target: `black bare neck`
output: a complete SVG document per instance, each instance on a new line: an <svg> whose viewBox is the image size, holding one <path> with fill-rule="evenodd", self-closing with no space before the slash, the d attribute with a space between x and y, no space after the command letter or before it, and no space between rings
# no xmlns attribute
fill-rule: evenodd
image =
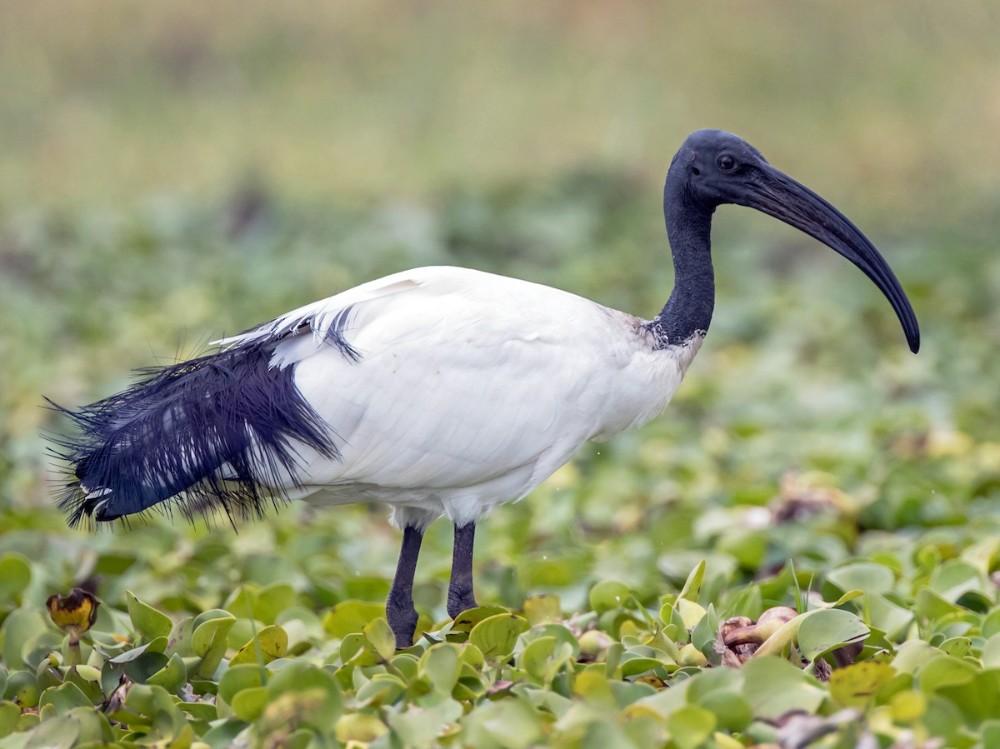
<svg viewBox="0 0 1000 749"><path fill-rule="evenodd" d="M707 334L713 314L715 295L714 273L710 250L711 219L715 207L708 207L695 201L684 188L683 174L673 172L681 166L675 163L668 174L664 190L664 213L675 273L674 287L668 300L660 313L649 325L660 347L685 344L695 336Z"/></svg>

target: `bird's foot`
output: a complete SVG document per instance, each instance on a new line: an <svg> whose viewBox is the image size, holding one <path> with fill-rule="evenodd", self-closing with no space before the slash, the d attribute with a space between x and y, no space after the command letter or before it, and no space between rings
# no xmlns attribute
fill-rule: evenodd
<svg viewBox="0 0 1000 749"><path fill-rule="evenodd" d="M418 619L418 615L411 600L403 601L395 601L391 595L386 606L387 620L395 636L395 647L399 650L411 647Z"/></svg>
<svg viewBox="0 0 1000 749"><path fill-rule="evenodd" d="M458 591L450 589L448 596L447 609L449 616L453 619L457 619L459 615L466 611L477 607L478 605L471 589L462 591Z"/></svg>

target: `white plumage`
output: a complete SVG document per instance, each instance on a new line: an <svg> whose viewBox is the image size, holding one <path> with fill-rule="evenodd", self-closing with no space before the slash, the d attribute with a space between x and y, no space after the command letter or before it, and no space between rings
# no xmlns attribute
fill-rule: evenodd
<svg viewBox="0 0 1000 749"><path fill-rule="evenodd" d="M318 503L383 502L393 506L393 524L424 526L442 514L459 526L472 522L498 503L522 498L571 457L588 440L606 438L658 415L666 407L701 343L700 335L681 345L658 349L643 320L554 288L477 271L451 267L428 267L391 275L290 312L263 326L217 343L234 348L280 339L271 359L272 367L294 367L294 382L302 395L330 427L341 452L338 460L299 444L298 488L289 483L277 489ZM327 341L334 321L343 323L342 336L359 355L356 360Z"/></svg>

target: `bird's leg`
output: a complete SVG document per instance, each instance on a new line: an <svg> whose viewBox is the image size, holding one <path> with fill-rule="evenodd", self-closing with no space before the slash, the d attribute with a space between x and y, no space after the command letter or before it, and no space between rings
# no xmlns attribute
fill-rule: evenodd
<svg viewBox="0 0 1000 749"><path fill-rule="evenodd" d="M448 595L447 609L448 613L453 619L466 610L477 607L473 591L473 572L472 568L475 526L474 521L462 526L455 525L452 569Z"/></svg>
<svg viewBox="0 0 1000 749"><path fill-rule="evenodd" d="M386 608L387 620L395 636L397 650L412 646L418 617L412 598L412 590L415 570L423 536L423 531L413 526L405 526L403 533L403 539L399 558L392 586L387 601Z"/></svg>

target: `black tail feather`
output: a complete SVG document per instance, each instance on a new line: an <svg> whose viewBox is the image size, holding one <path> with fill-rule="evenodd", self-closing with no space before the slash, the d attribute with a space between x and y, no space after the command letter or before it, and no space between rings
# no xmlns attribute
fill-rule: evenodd
<svg viewBox="0 0 1000 749"><path fill-rule="evenodd" d="M53 408L71 418L79 428L77 436L57 440L57 455L71 465L72 475L58 503L73 527L86 518L107 521L142 512L171 498L180 499L179 509L188 515L220 509L230 516L260 515L281 497L281 486L298 485L299 458L295 444L306 444L330 459L340 458L329 427L297 390L293 380L294 367L269 367L272 347L264 344L220 352L161 368L141 370L142 380L124 391L75 411L50 402Z"/></svg>

